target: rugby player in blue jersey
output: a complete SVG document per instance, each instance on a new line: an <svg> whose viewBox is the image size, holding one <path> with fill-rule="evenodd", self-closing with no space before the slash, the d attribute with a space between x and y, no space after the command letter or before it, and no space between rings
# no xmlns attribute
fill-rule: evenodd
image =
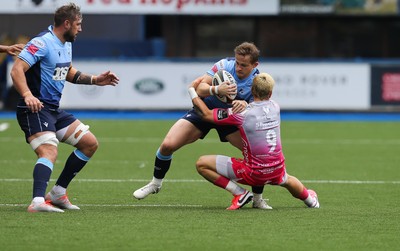
<svg viewBox="0 0 400 251"><path fill-rule="evenodd" d="M54 15L54 25L49 26L46 30L28 42L17 58L11 71L13 83L21 98L17 106L17 119L22 130L25 134L26 142L30 144L38 158L33 171L33 199L27 211L32 212L64 212L63 209L79 210L78 206L71 204L67 196L66 190L71 181L86 164L96 151L99 146L96 137L90 132L89 127L77 119L71 114L59 108L59 104L64 86L66 81L77 84L105 86L110 85L115 86L119 80L115 74L108 71L96 76L82 73L72 66L72 44L82 29L82 16L79 6L71 3L57 9ZM76 148L69 156L61 173L51 191L46 194L47 186L57 157L59 141L71 145Z"/></svg>
<svg viewBox="0 0 400 251"><path fill-rule="evenodd" d="M194 80L191 84L196 90L199 96L203 98L209 109L233 107L233 112L240 112L244 110L249 102L253 101L251 89L253 79L259 72L258 67L259 50L253 43L245 42L234 48L235 57L223 59L215 63L211 69L207 71L204 75ZM216 129L222 142L229 142L234 146L241 150L243 146L238 128L236 126L216 125L212 123L203 121L201 117L196 113L194 109L191 109L171 127L156 153L153 175L152 181L143 187L134 191L133 196L137 199L143 199L150 194L158 193L161 188L163 180L170 167L172 159L172 154L183 146L194 142L205 137L211 129ZM212 79L215 73L221 69L228 71L236 80L238 86L232 85L222 84L218 86L218 91L212 84ZM253 188L254 197L253 202L253 207L264 209L272 209L262 198L263 186ZM237 93L236 98L231 104L224 103L217 98L214 94L229 95Z"/></svg>

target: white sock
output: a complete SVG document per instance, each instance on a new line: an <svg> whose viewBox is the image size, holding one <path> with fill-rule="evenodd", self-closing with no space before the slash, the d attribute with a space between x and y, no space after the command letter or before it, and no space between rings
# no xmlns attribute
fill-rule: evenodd
<svg viewBox="0 0 400 251"><path fill-rule="evenodd" d="M154 177L153 178L151 182L152 183L157 185L160 186L162 185L163 179L158 179Z"/></svg>
<svg viewBox="0 0 400 251"><path fill-rule="evenodd" d="M66 194L66 188L63 187L58 185L55 185L52 189L53 193L57 195L62 195Z"/></svg>
<svg viewBox="0 0 400 251"><path fill-rule="evenodd" d="M231 181L229 181L229 183L227 185L225 189L230 192L234 195L239 195L244 193L245 191L246 190L235 183Z"/></svg>
<svg viewBox="0 0 400 251"><path fill-rule="evenodd" d="M262 194L253 193L253 199L254 201L259 200L263 199L262 198Z"/></svg>
<svg viewBox="0 0 400 251"><path fill-rule="evenodd" d="M309 195L304 201L304 203L308 206L312 206L315 202L315 198L313 198L313 197Z"/></svg>
<svg viewBox="0 0 400 251"><path fill-rule="evenodd" d="M44 197L34 197L32 201L32 203L37 205L45 202L45 201Z"/></svg>

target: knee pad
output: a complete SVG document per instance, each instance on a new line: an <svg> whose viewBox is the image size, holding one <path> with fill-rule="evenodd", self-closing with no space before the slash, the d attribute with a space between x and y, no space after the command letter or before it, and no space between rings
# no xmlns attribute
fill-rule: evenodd
<svg viewBox="0 0 400 251"><path fill-rule="evenodd" d="M30 142L30 144L33 150L36 150L40 145L47 144L53 145L57 147L59 143L59 141L54 133L46 133L34 139Z"/></svg>
<svg viewBox="0 0 400 251"><path fill-rule="evenodd" d="M73 146L75 146L81 139L85 134L89 133L89 126L81 123L82 124L78 125L74 131L64 142L69 144Z"/></svg>

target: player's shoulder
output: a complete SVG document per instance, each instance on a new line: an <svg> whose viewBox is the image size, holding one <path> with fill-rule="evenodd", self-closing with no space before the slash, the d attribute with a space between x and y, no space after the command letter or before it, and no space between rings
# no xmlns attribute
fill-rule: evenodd
<svg viewBox="0 0 400 251"><path fill-rule="evenodd" d="M279 103L276 101L272 99L269 99L269 100L274 106L278 106L279 108Z"/></svg>
<svg viewBox="0 0 400 251"><path fill-rule="evenodd" d="M48 42L51 38L52 37L48 35L51 35L50 30L48 30L48 29L41 32L31 39L29 43L34 46L38 48L36 49L45 49Z"/></svg>
<svg viewBox="0 0 400 251"><path fill-rule="evenodd" d="M234 65L234 57L232 62L231 58L223 58L216 62L211 69L207 71L207 74L211 76L211 77L214 76L215 73L222 69L227 71L232 74L233 74L235 70Z"/></svg>
<svg viewBox="0 0 400 251"><path fill-rule="evenodd" d="M231 57L229 57L221 59L216 63L215 64L218 68L219 69L224 69L228 71L235 65L235 58Z"/></svg>
<svg viewBox="0 0 400 251"><path fill-rule="evenodd" d="M45 42L45 41L53 39L51 38L53 37L51 32L50 27L46 29L37 34L32 40L37 40Z"/></svg>

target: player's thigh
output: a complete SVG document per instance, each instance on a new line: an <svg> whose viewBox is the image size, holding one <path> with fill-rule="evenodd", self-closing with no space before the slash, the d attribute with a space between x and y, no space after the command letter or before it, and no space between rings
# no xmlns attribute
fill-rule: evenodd
<svg viewBox="0 0 400 251"><path fill-rule="evenodd" d="M199 170L204 168L209 170L213 170L213 171L217 172L216 167L216 161L217 155L202 155L204 156L200 156L196 163L196 168Z"/></svg>
<svg viewBox="0 0 400 251"><path fill-rule="evenodd" d="M232 158L230 157L221 155L217 155L215 159L215 168L217 172L218 173L223 176L228 178L232 180L236 180L237 178L233 167Z"/></svg>
<svg viewBox="0 0 400 251"><path fill-rule="evenodd" d="M37 113L32 113L29 109L25 108L17 108L17 120L19 124L21 129L25 134L26 142L28 143L35 138L41 136L45 132L56 132L56 117L46 107Z"/></svg>
<svg viewBox="0 0 400 251"><path fill-rule="evenodd" d="M83 124L80 120L76 119L75 121L68 126L60 130L65 130L65 133L61 141L71 145L75 146L79 149L80 148L84 148L87 146L97 145L98 143L96 138L93 133L89 131L89 126Z"/></svg>
<svg viewBox="0 0 400 251"><path fill-rule="evenodd" d="M184 119L179 119L170 129L164 139L161 146L161 150L165 152L173 152L177 150L184 145L189 144L199 139L202 134L201 131L190 122Z"/></svg>

